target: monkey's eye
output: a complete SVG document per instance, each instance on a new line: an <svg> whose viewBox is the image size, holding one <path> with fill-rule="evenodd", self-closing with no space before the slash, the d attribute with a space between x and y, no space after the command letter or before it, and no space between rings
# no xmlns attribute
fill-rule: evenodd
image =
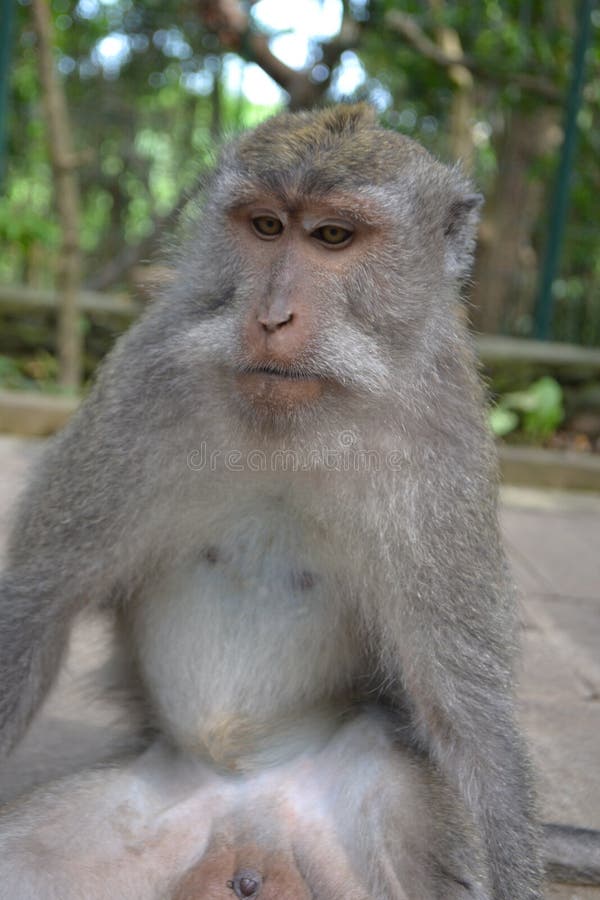
<svg viewBox="0 0 600 900"><path fill-rule="evenodd" d="M273 238L278 236L283 230L283 225L280 220L272 216L263 215L252 218L252 224L255 230L262 238Z"/></svg>
<svg viewBox="0 0 600 900"><path fill-rule="evenodd" d="M351 230L342 227L331 223L331 225L324 225L312 232L312 236L321 242L333 246L340 246L349 242L353 234Z"/></svg>

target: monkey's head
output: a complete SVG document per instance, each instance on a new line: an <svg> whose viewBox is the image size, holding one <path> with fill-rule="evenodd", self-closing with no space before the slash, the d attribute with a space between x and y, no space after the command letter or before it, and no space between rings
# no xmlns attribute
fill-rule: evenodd
<svg viewBox="0 0 600 900"><path fill-rule="evenodd" d="M187 278L202 294L193 298L205 314L195 333L230 380L232 394L240 407L274 420L321 410L330 402L344 403L343 398L383 397L401 382L406 366L435 353L440 341L454 329L457 288L470 266L480 198L457 169L444 166L413 140L378 126L372 108L364 104L276 116L226 146L209 183L202 215L203 247L188 250Z"/></svg>

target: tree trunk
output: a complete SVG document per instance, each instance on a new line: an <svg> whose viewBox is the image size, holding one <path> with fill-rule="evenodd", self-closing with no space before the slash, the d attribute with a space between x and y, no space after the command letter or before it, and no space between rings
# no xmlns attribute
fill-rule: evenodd
<svg viewBox="0 0 600 900"><path fill-rule="evenodd" d="M213 141L216 145L222 137L223 130L222 123L222 86L221 82L222 76L222 66L220 60L213 72L213 84L211 94L211 112L210 133Z"/></svg>
<svg viewBox="0 0 600 900"><path fill-rule="evenodd" d="M505 126L498 153L498 172L493 194L488 200L477 254L473 289L471 293L473 326L479 331L497 333L510 321L529 314L534 292L537 261L531 238L543 199L543 187L530 176L532 163L536 158L551 149L559 134L556 109L548 107L532 112L514 111Z"/></svg>
<svg viewBox="0 0 600 900"><path fill-rule="evenodd" d="M472 129L474 114L474 78L468 68L458 62L448 67L448 74L453 86L453 91L450 114L450 153L453 159L460 161L465 172L470 173L473 165L474 149ZM459 34L456 30L445 25L440 25L435 29L437 45L447 58L460 60L465 57ZM429 5L437 19L441 19L445 4L444 0L430 0Z"/></svg>
<svg viewBox="0 0 600 900"><path fill-rule="evenodd" d="M78 164L74 151L65 93L55 71L52 48L52 24L48 0L33 0L32 7L35 30L37 35L39 70L43 104L47 127L49 153L53 170L56 202L62 233L62 244L58 260L56 284L60 302L58 318L57 345L60 369L59 380L63 386L77 390L81 381L82 336L79 319L78 300L81 284L80 215L79 190L76 169Z"/></svg>

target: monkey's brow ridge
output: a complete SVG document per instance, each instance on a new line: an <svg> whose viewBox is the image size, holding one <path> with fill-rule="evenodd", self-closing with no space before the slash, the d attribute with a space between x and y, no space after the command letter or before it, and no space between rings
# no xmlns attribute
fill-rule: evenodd
<svg viewBox="0 0 600 900"><path fill-rule="evenodd" d="M232 198L226 208L228 213L234 214L252 206L259 206L267 202L280 207L287 213L292 216L312 207L321 207L333 216L350 219L369 225L379 225L386 217L386 211L373 198L355 200L349 203L348 198L336 197L329 197L325 194L311 194L290 196L266 192L262 194L240 194Z"/></svg>

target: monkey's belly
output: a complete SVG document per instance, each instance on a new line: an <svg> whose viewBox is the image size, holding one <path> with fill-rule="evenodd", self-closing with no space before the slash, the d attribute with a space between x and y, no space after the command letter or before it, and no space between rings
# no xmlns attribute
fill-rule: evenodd
<svg viewBox="0 0 600 900"><path fill-rule="evenodd" d="M305 573L290 580L289 573L273 575L269 580L253 575L241 578L211 562L204 561L189 569L172 574L135 604L133 628L141 671L162 726L182 749L207 756L224 767L245 770L294 755L299 739L305 745L326 739L339 722L340 708L345 705L361 656L347 610L323 591L318 579Z"/></svg>

